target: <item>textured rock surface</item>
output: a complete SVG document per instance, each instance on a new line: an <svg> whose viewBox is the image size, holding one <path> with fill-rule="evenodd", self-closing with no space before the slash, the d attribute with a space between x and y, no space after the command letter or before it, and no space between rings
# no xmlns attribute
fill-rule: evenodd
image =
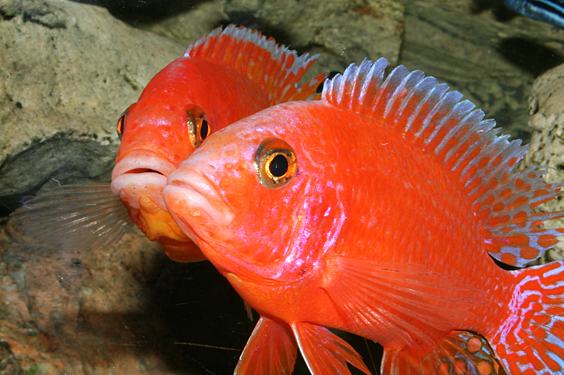
<svg viewBox="0 0 564 375"><path fill-rule="evenodd" d="M164 375L228 374L234 367L238 356L254 324L246 317L242 301L209 263L185 265L171 261L141 234L136 231L128 234L116 246L83 254L60 253L54 249L49 252L48 244L35 244L3 224L0 231L0 361L14 361L13 356L2 357L2 342L7 342L26 374L69 374L136 375L141 374ZM211 312L222 312L211 321L205 317Z"/></svg>
<svg viewBox="0 0 564 375"><path fill-rule="evenodd" d="M3 130L0 139L0 199L7 200L6 196L16 196L36 188L53 177L66 183L88 179L107 179L113 163L118 141L115 129L115 123L121 112L138 97L143 87L157 71L182 54L184 48L159 36L132 28L113 18L105 9L61 0L38 1L26 0L20 1L2 0L0 4L0 122Z"/></svg>
<svg viewBox="0 0 564 375"><path fill-rule="evenodd" d="M9 343L2 341L0 343L0 375L23 375L23 371L19 362L11 350Z"/></svg>
<svg viewBox="0 0 564 375"><path fill-rule="evenodd" d="M523 166L538 165L551 167L545 176L546 182L564 182L564 65L560 65L542 75L535 81L532 95L530 99L530 109L531 117L529 123L532 133L529 153L525 157ZM560 198L540 206L542 210L558 211L564 209L564 199ZM550 251L546 260L564 259L564 244L560 243L556 248ZM560 219L547 223L547 227L564 227L564 220Z"/></svg>
<svg viewBox="0 0 564 375"><path fill-rule="evenodd" d="M341 71L353 62L360 63L365 57L374 60L384 56L394 65L398 62L404 25L404 7L396 0L336 0L330 1L308 0L297 1L293 0L213 0L197 4L193 10L152 25L148 29L175 40L188 42L217 26L231 22L241 23L249 27L257 27L268 35L273 36L277 41L301 52L322 53L320 57L309 72L306 78L320 73L334 70Z"/></svg>
<svg viewBox="0 0 564 375"><path fill-rule="evenodd" d="M406 26L400 61L410 69L419 69L445 82L462 93L484 111L489 118L494 118L507 134L529 141L527 101L534 79L543 72L564 62L564 31L549 25L520 16L515 17L500 4L498 9L478 8L476 4L493 2L466 0L447 1L411 0L405 2L406 10Z"/></svg>

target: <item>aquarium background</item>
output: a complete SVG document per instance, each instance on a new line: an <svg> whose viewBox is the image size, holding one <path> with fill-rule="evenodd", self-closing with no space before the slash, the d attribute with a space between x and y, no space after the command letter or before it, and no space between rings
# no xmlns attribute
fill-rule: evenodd
<svg viewBox="0 0 564 375"><path fill-rule="evenodd" d="M0 11L0 363L7 365L0 374L167 374L231 374L258 317L248 315L243 302L209 263L181 264L169 260L155 243L151 243L135 228L113 247L87 252L66 252L22 234L12 225L8 215L31 196L62 184L108 181L119 142L114 126L121 113L138 98L144 86L158 71L183 53L187 46L217 27L235 23L256 29L297 51L322 54L304 80L322 72L343 71L349 64L386 57L392 68L401 63L411 70L420 69L463 93L510 135L525 140L537 152L525 162L555 166L551 179L564 181L561 175L561 107L542 107L561 94L555 90L541 91L546 83L563 86L559 80L564 74L542 75L564 63L564 30L514 13L497 0L212 0L208 1L104 0L74 1L63 0L1 0ZM361 354L373 373L378 373L381 348L370 341L342 333ZM294 374L308 374L304 364L299 361ZM551 256L555 259L561 253L556 249Z"/></svg>

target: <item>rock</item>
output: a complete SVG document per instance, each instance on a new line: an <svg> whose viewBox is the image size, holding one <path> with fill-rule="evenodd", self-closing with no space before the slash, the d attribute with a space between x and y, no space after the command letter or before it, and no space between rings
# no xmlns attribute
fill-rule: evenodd
<svg viewBox="0 0 564 375"><path fill-rule="evenodd" d="M156 328L152 319L143 314L148 298L136 293L144 287L134 276L148 278L160 255L142 237L129 234L122 241L121 245L128 245L136 250L130 252L111 248L89 254L46 254L43 246L24 241L2 227L0 234L0 276L3 282L0 297L1 314L0 339L9 343L26 373L43 374L83 374L91 371L102 374L141 374L146 372L136 370L141 366L149 367L153 374L172 374L164 369L158 351L141 358L138 354L143 345L127 345L137 340L127 327L136 328L136 333L141 335ZM147 327L140 329L137 325Z"/></svg>
<svg viewBox="0 0 564 375"><path fill-rule="evenodd" d="M4 341L0 341L0 375L23 375L23 371L19 363L12 352L9 344Z"/></svg>
<svg viewBox="0 0 564 375"><path fill-rule="evenodd" d="M406 26L400 61L410 69L418 69L443 81L462 93L484 111L488 118L494 118L504 132L528 142L529 136L527 102L534 79L543 72L564 62L564 31L550 25L520 16L500 18L490 9L477 9L475 0L465 0L447 1L411 0L406 3Z"/></svg>
<svg viewBox="0 0 564 375"><path fill-rule="evenodd" d="M540 76L534 83L529 108L531 117L529 123L532 134L529 153L524 157L523 167L537 165L550 167L544 177L547 182L554 183L562 183L564 179L564 65L560 65ZM559 211L564 210L564 200L562 196L539 206L541 211ZM560 243L548 252L546 261L556 260L564 258L564 244ZM545 223L546 227L555 228L564 227L564 219L559 219Z"/></svg>
<svg viewBox="0 0 564 375"><path fill-rule="evenodd" d="M0 230L0 364L14 359L8 355L3 357L1 342L8 343L17 360L26 374L121 375L205 375L211 373L223 374L233 370L238 356L255 323L247 318L242 301L210 263L184 264L172 262L160 251L157 243L150 242L138 231L129 232L115 246L86 253L65 253L22 237L3 219Z"/></svg>
<svg viewBox="0 0 564 375"><path fill-rule="evenodd" d="M66 184L72 182L108 180L119 141L115 129L115 124L121 113L137 99L142 89L156 72L183 53L184 47L154 34L134 29L115 19L103 8L59 0L2 0L0 5L0 117L2 132L0 139L0 201L13 207L13 198L37 189L52 178Z"/></svg>
<svg viewBox="0 0 564 375"><path fill-rule="evenodd" d="M342 71L353 62L360 63L365 57L374 60L384 56L389 59L393 66L398 61L404 25L403 6L395 0L340 0L328 2L321 0L237 0L233 1L219 0L199 3L193 10L148 26L147 29L182 43L189 43L221 24L236 23L258 28L265 34L274 37L276 41L301 52L321 53L320 57L310 70L304 80L320 73L336 70Z"/></svg>

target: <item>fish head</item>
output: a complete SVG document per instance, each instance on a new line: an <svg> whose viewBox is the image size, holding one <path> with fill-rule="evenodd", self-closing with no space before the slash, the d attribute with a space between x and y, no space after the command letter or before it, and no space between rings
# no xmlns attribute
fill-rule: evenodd
<svg viewBox="0 0 564 375"><path fill-rule="evenodd" d="M221 272L249 278L290 283L314 274L323 258L323 254L335 244L344 221L344 212L338 196L340 188L331 181L324 182L326 163L320 160L325 148L332 148L328 142L316 142L315 129L304 130L309 122L318 121L305 111L300 111L301 101L271 107L236 123L213 135L169 176L164 192L164 199L168 209L183 231L198 244L205 255Z"/></svg>
<svg viewBox="0 0 564 375"><path fill-rule="evenodd" d="M118 121L118 131L121 141L112 175L112 189L121 199L128 209L130 217L149 239L159 241L172 259L180 261L194 261L204 259L198 248L179 228L168 212L161 195L169 174L201 144L209 134L267 105L266 99L249 89L244 90L252 96L243 101L237 89L245 88L230 70L212 62L205 62L185 57L176 60L156 75L144 90L138 101L130 106ZM219 92L222 87L228 92Z"/></svg>

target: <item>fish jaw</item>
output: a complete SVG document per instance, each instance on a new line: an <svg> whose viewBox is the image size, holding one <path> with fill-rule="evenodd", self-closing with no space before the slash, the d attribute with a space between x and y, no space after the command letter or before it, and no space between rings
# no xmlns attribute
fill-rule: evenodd
<svg viewBox="0 0 564 375"><path fill-rule="evenodd" d="M159 207L163 210L167 210L162 197L162 190L166 184L166 180L168 176L175 168L173 164L159 155L151 151L145 150L136 150L129 153L116 164L112 172L112 181L111 185L112 191L122 199L127 206L135 210L140 210L140 200L144 197L148 197Z"/></svg>
<svg viewBox="0 0 564 375"><path fill-rule="evenodd" d="M135 222L148 239L160 242L169 257L174 260L182 262L200 261L206 259L196 245L183 233L167 210L162 194L168 175L176 168L173 164L152 151L144 150L136 150L127 154L116 164L112 173L112 182L111 187L113 192L118 195L127 208L131 220Z"/></svg>
<svg viewBox="0 0 564 375"><path fill-rule="evenodd" d="M198 243L201 238L208 238L213 235L209 228L228 227L233 220L235 215L219 194L215 187L203 174L188 168L180 168L174 172L169 176L168 183L163 192L164 200L169 210L179 226L189 238Z"/></svg>

